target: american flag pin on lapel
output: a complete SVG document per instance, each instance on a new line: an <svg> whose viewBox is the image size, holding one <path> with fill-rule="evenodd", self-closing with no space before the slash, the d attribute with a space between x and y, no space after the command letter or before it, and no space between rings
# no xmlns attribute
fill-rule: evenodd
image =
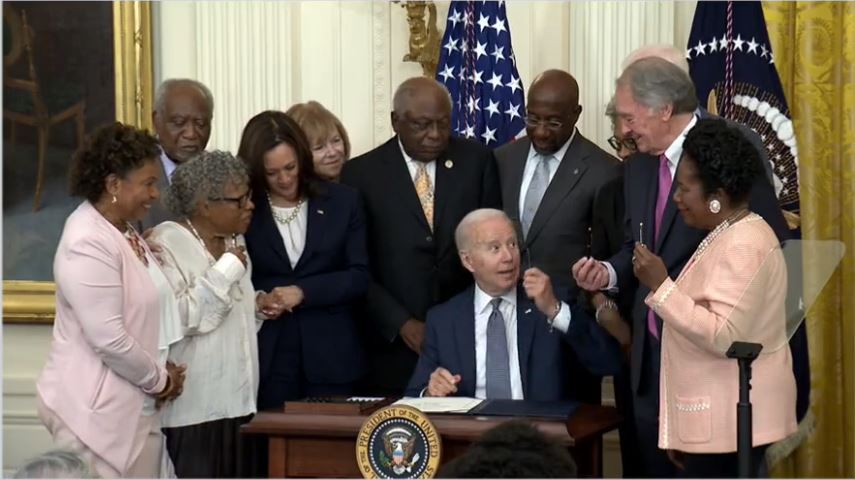
<svg viewBox="0 0 855 480"><path fill-rule="evenodd" d="M450 169L452 168L454 164L452 160L448 159L447 159L444 164L445 168Z"/></svg>
<svg viewBox="0 0 855 480"><path fill-rule="evenodd" d="M528 309L523 313L528 314L533 310L530 308Z"/></svg>
<svg viewBox="0 0 855 480"><path fill-rule="evenodd" d="M320 209L318 209L317 212L318 214L323 215L324 215L324 211Z"/></svg>

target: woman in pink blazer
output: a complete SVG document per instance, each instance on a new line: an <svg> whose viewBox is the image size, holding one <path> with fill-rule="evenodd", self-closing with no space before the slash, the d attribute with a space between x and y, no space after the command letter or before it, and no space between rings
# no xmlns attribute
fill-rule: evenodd
<svg viewBox="0 0 855 480"><path fill-rule="evenodd" d="M174 330L161 328L162 309L174 306L172 292L156 261L140 236L131 225L142 218L160 195L156 186L160 171L158 142L146 132L117 123L98 129L75 157L71 170L71 193L86 199L67 219L55 257L56 311L51 349L44 369L37 382L38 413L59 447L76 451L89 461L93 469L102 477L159 478L168 468L168 457L164 459L157 407L180 394L183 382L183 368L166 364L161 346L175 340Z"/></svg>
<svg viewBox="0 0 855 480"><path fill-rule="evenodd" d="M758 342L765 347L754 364L751 397L753 408L753 435L752 466L755 477L765 474L764 448L796 431L795 409L796 390L786 332L785 305L787 270L776 234L762 218L748 210L748 196L757 168L761 168L755 148L737 131L720 120L700 120L685 138L683 154L675 179L674 201L687 225L710 231L675 281L669 278L663 262L642 244L636 246L633 260L635 275L652 290L645 302L663 319L660 390L659 447L668 450L669 456L686 477L736 477L738 373L737 362L724 356L732 341Z"/></svg>

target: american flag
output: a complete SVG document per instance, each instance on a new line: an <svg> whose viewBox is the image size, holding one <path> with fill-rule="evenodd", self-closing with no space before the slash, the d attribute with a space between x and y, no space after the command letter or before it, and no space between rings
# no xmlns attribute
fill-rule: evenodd
<svg viewBox="0 0 855 480"><path fill-rule="evenodd" d="M517 69L511 43L511 37L504 1L452 1L449 7L449 14L436 75L436 79L446 86L452 96L452 126L457 135L474 139L495 148L514 138L525 128L524 92Z"/></svg>
<svg viewBox="0 0 855 480"><path fill-rule="evenodd" d="M742 2L722 2L700 1L697 5L686 54L700 103L719 115L747 125L758 133L765 144L773 169L775 189L782 208L795 214L799 212L798 152L794 126L776 67L760 1ZM710 98L715 105L710 109Z"/></svg>

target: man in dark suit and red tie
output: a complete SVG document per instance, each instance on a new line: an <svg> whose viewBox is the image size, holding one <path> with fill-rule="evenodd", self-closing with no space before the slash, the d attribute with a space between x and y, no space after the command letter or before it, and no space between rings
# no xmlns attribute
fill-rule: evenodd
<svg viewBox="0 0 855 480"><path fill-rule="evenodd" d="M447 89L434 80L424 77L414 77L403 82L396 91L391 119L396 136L377 148L346 163L340 181L360 191L364 201L368 230L369 257L373 279L365 301L364 321L369 367L364 390L366 394L401 394L416 364L424 335L424 319L429 308L454 296L471 284L471 278L460 263L453 239L455 227L468 212L483 207L499 207L501 203L495 161L491 150L473 141L451 137L451 102Z"/></svg>
<svg viewBox="0 0 855 480"><path fill-rule="evenodd" d="M673 179L680 162L684 137L697 123L697 99L693 83L687 73L664 59L652 57L638 60L627 67L616 82L615 109L622 135L634 140L639 150L626 161L624 189L625 202L625 239L623 249L604 263L591 257L582 259L573 265L572 272L580 287L592 291L618 287L621 294L631 296L633 334L630 366L634 417L642 460L643 475L662 478L673 477L678 473L664 451L658 448L659 380L661 320L643 303L650 290L639 284L633 273L632 260L635 243L642 243L663 260L671 277L676 278L707 232L687 226L679 215L672 197L676 186ZM788 230L771 185L764 173L759 173L752 188L748 207L763 217L782 241L788 237ZM759 164L756 171L763 172Z"/></svg>

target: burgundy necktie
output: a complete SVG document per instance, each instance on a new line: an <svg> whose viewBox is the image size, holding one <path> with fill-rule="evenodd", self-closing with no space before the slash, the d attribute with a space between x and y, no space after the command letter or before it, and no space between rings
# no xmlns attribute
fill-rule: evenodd
<svg viewBox="0 0 855 480"><path fill-rule="evenodd" d="M663 153L659 158L658 192L655 209L654 238L654 247L657 242L660 233L660 229L665 209L670 192L672 183L672 179L667 156ZM650 309L647 316L647 324L649 332L656 338L660 338L654 312Z"/></svg>

